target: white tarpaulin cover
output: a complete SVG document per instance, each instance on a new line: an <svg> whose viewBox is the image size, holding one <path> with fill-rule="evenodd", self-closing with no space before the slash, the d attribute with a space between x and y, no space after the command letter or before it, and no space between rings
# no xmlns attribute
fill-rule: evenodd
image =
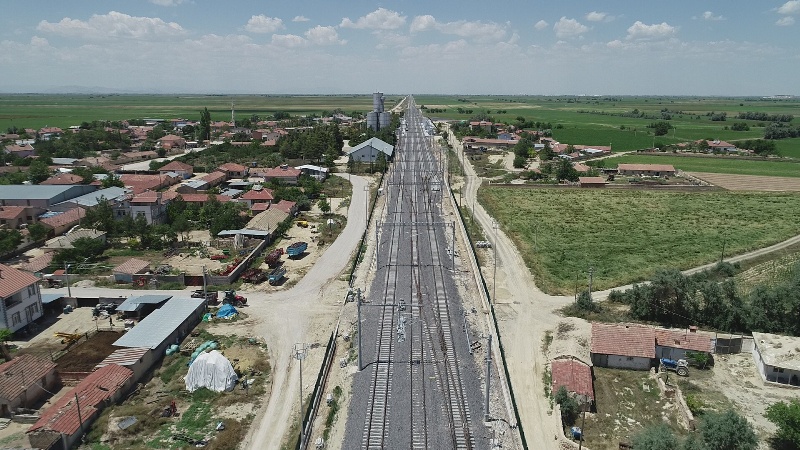
<svg viewBox="0 0 800 450"><path fill-rule="evenodd" d="M210 352L204 353L198 356L191 365L185 379L185 384L188 391L193 392L199 388L204 387L216 392L229 391L233 389L238 378L229 360L216 350Z"/></svg>

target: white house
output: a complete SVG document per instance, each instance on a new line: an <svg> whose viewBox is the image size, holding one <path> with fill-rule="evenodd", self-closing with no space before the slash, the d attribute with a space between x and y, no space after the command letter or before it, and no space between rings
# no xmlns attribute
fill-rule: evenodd
<svg viewBox="0 0 800 450"><path fill-rule="evenodd" d="M41 296L38 284L39 279L31 273L26 272L0 264L0 328L7 328L13 332L20 330L43 315Z"/></svg>
<svg viewBox="0 0 800 450"><path fill-rule="evenodd" d="M391 145L377 138L372 138L357 145L347 152L348 155L353 161L360 162L374 163L377 159L379 154L383 153L387 161L390 160L393 154L394 147Z"/></svg>
<svg viewBox="0 0 800 450"><path fill-rule="evenodd" d="M763 333L753 332L754 346L752 354L760 375L764 381L800 387L800 341L800 337L794 337Z"/></svg>

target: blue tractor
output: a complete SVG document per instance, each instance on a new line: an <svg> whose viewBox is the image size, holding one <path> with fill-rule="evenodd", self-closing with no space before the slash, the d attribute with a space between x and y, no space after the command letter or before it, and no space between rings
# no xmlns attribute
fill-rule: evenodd
<svg viewBox="0 0 800 450"><path fill-rule="evenodd" d="M660 359L659 371L663 372L667 370L676 372L680 376L689 376L688 363L686 360L682 359L677 360L665 358Z"/></svg>

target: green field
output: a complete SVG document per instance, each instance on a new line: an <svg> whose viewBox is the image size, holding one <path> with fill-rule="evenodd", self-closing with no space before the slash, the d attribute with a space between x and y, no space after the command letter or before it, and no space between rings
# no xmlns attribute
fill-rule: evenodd
<svg viewBox="0 0 800 450"><path fill-rule="evenodd" d="M800 194L711 192L689 193L623 190L527 189L489 186L479 189L479 201L498 222L515 243L534 274L539 287L549 293L573 294L577 276L580 289L585 289L589 267L594 267L594 290L602 290L646 279L659 267L689 268L718 260L724 243L727 256L768 246L800 233Z"/></svg>
<svg viewBox="0 0 800 450"><path fill-rule="evenodd" d="M632 154L613 158L606 161L607 166L614 167L618 164L628 163L641 164L669 164L680 170L691 172L698 172L721 173L743 175L755 175L785 177L800 177L800 161L776 161L766 160L762 161L754 160L737 159L733 157L710 157L637 155Z"/></svg>
<svg viewBox="0 0 800 450"><path fill-rule="evenodd" d="M769 100L757 98L649 97L577 97L573 96L551 97L527 96L414 96L417 104L433 108L447 109L442 113L430 113L436 117L465 120L470 118L470 114L459 114L457 108L472 109L473 115L488 112L497 121L514 122L519 115L530 120L546 122L564 127L553 129L553 137L563 143L591 145L612 145L613 151L625 151L701 139L718 139L730 141L763 137L763 125L757 121L735 119L739 112L756 111L774 114L791 114L798 118L792 124L800 123L800 99L784 100ZM646 125L658 120L653 118L637 118L618 116L637 109L650 116L660 116L662 109L668 109L671 115L670 123L674 128L665 136L654 137ZM800 157L800 138L778 140L778 152L784 156ZM751 131L733 131L727 128L732 122L747 122ZM726 112L728 116L726 121L712 121L707 113L717 113ZM498 114L499 109L507 112Z"/></svg>
<svg viewBox="0 0 800 450"><path fill-rule="evenodd" d="M208 107L214 120L231 120L231 103L235 103L236 117L249 117L254 114L265 117L277 111L283 111L294 115L315 114L340 108L347 113L354 111L368 112L372 109L372 95L346 96L276 96L238 95L234 96L216 95L211 96L197 95L87 95L1 94L0 99L0 133L12 126L37 129L44 126L56 126L64 128L73 125L79 125L82 121L105 120L111 121L138 118L182 118L198 120L201 108ZM401 96L387 96L385 104L389 109L401 100Z"/></svg>

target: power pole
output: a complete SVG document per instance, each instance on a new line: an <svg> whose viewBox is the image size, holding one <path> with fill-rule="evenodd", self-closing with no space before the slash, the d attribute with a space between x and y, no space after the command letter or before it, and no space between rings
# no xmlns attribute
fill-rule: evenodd
<svg viewBox="0 0 800 450"><path fill-rule="evenodd" d="M585 395L581 396L582 403L581 401L582 409L582 415L581 430L579 444L579 449L577 450L582 450L582 443L584 439L583 437L584 433L585 421L585 416L587 399Z"/></svg>
<svg viewBox="0 0 800 450"><path fill-rule="evenodd" d="M484 422L490 422L489 406L490 392L491 368L491 364L492 360L491 355L492 335L490 333L487 337L487 344L485 361L486 363L486 380L485 403L485 407Z"/></svg>
<svg viewBox="0 0 800 450"><path fill-rule="evenodd" d="M303 410L302 412L303 401L302 368L302 362L307 355L308 346L304 343L295 344L295 352L294 356L299 362L299 393L300 391L299 408L300 434L299 436L300 448L303 448L304 440L304 433L302 421L303 419Z"/></svg>
<svg viewBox="0 0 800 450"><path fill-rule="evenodd" d="M589 270L589 283L588 288L590 299L591 297L592 292L593 272L593 267L590 267Z"/></svg>
<svg viewBox="0 0 800 450"><path fill-rule="evenodd" d="M363 369L362 358L362 340L361 317L361 310L362 296L361 289L357 288L356 292L357 312L357 320L358 328L357 332L358 350L357 354L358 356L358 368L360 372Z"/></svg>

